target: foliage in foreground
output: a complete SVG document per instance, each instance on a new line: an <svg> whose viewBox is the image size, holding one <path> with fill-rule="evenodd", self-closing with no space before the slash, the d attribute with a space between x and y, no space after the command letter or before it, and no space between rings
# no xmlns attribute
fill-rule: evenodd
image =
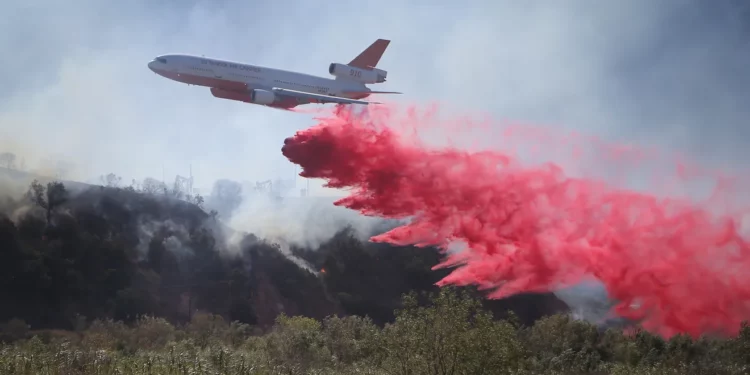
<svg viewBox="0 0 750 375"><path fill-rule="evenodd" d="M236 322L228 323L216 315L197 314L187 326L175 327L162 318L142 317L131 327L115 321L96 321L77 332L54 332L27 334L18 322L6 325L4 334L28 337L0 348L0 374L447 374L744 374L750 372L750 327L744 327L737 339L692 339L680 336L665 340L645 332L626 334L614 330L600 331L594 326L559 314L545 318L530 327L521 327L511 314L510 320L493 320L491 314L480 307L479 301L453 289L444 289L426 306L421 306L415 294L404 296L404 308L398 311L396 321L380 329L367 318L352 316L342 318L330 317L321 322L310 318L280 315L272 331L262 336L251 335L251 326Z"/></svg>

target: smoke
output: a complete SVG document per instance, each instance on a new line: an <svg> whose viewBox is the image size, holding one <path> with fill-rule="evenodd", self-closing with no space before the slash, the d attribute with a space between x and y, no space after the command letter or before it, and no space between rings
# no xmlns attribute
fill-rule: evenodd
<svg viewBox="0 0 750 375"><path fill-rule="evenodd" d="M373 231L383 219L362 216L350 210L333 206L335 198L329 197L288 197L279 199L269 196L252 196L240 206L238 214L232 217L229 226L252 233L262 238L276 239L298 247L314 249L331 238L339 231L346 227L351 227L352 233L361 240L367 240Z"/></svg>
<svg viewBox="0 0 750 375"><path fill-rule="evenodd" d="M15 173L10 173L7 171L0 170L0 198L12 198L14 199L20 197L28 188L31 181L23 175Z"/></svg>
<svg viewBox="0 0 750 375"><path fill-rule="evenodd" d="M316 123L308 113L292 113L213 98L207 88L182 85L154 75L145 65L157 54L181 52L231 59L325 76L329 62L346 62L379 37L393 40L378 66L389 71L389 83L376 89L404 91L403 101L449 103L439 108L452 114L485 112L496 118L551 125L544 130L574 130L610 139L676 150L715 165L736 167L747 159L749 75L743 73L748 63L746 2L664 1L638 0L619 2L566 1L558 2L479 1L474 3L381 1L374 3L333 4L302 1L254 3L233 0L165 2L134 1L108 4L90 0L67 3L41 0L29 2L6 2L1 7L4 18L0 49L11 52L0 74L0 152L12 152L25 161L25 169L54 177L64 168L64 179L97 183L100 175L114 172L127 181L149 177L171 180L177 174L186 176L191 167L202 196L210 191L214 180L253 181L293 177L295 168L278 152L282 139ZM235 229L288 237L292 243L315 244L333 232L336 223L352 223L363 231L376 219L362 218L337 207L289 197L280 205L264 198L246 198L229 220ZM497 149L498 131L491 123L462 134L440 130L422 130L438 140L449 138L466 149ZM316 179L311 181L311 195L325 197L342 196ZM572 158L565 169L583 175L596 167L578 164ZM59 160L69 164L60 169Z"/></svg>
<svg viewBox="0 0 750 375"><path fill-rule="evenodd" d="M190 236L188 229L183 225L176 223L172 220L156 220L143 216L139 216L137 225L139 242L138 250L142 257L148 254L149 248L153 239L158 238L161 240L165 248L171 253L182 259L194 255L194 251L188 244Z"/></svg>

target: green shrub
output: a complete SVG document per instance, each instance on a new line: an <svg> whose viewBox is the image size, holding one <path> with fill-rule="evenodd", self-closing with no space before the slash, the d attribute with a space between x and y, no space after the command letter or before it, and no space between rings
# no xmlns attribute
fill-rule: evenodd
<svg viewBox="0 0 750 375"><path fill-rule="evenodd" d="M305 317L279 315L271 332L265 335L252 335L252 327L238 322L227 323L221 316L199 313L185 327L175 327L163 319L141 316L131 326L111 320L95 320L85 330L69 335L41 335L24 329L23 321L15 320L4 325L3 334L16 340L0 347L0 375L75 374L86 375L113 374L152 375L203 374L327 374L331 375L356 374L450 375L475 374L633 374L637 375L666 374L703 374L736 375L750 373L750 329L744 325L737 337L728 339L710 338L693 339L687 336L676 336L666 340L643 331L627 334L612 329L603 331L588 323L563 315L550 316L529 327L519 327L515 321L493 320L490 313L482 309L478 300L454 288L445 288L422 305L417 294L404 295L402 308L396 312L396 320L380 329L370 319L359 317L329 317L321 321Z"/></svg>

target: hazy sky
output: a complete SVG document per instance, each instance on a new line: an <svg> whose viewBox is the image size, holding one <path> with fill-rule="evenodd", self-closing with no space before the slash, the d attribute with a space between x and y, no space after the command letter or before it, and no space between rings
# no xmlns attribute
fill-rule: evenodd
<svg viewBox="0 0 750 375"><path fill-rule="evenodd" d="M145 66L155 55L182 52L210 56L328 76L327 67L330 62L347 62L378 37L393 40L378 66L389 71L389 82L376 89L404 91L403 101L450 101L466 115L477 109L505 118L666 145L709 156L719 163L743 162L749 153L750 47L748 43L750 16L744 1L627 0L617 1L393 1L318 2L305 0L243 1L134 0L121 2L13 0L0 4L0 48L4 55L0 78L0 147L25 157L29 166L44 166L48 158L62 158L76 165L71 177L88 180L113 171L126 179L162 176L162 165L170 182L176 174L187 175L191 162L198 187L208 188L217 177L251 181L293 176L293 166L279 153L284 138L315 123L310 116L213 98L207 88L183 85L155 75Z"/></svg>

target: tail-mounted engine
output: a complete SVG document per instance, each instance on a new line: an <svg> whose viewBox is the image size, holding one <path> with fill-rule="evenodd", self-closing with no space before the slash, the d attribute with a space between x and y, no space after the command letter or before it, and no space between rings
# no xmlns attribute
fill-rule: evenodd
<svg viewBox="0 0 750 375"><path fill-rule="evenodd" d="M362 69L339 63L332 63L329 67L329 73L338 78L353 80L367 84L382 83L386 81L387 71L375 68L367 69Z"/></svg>

